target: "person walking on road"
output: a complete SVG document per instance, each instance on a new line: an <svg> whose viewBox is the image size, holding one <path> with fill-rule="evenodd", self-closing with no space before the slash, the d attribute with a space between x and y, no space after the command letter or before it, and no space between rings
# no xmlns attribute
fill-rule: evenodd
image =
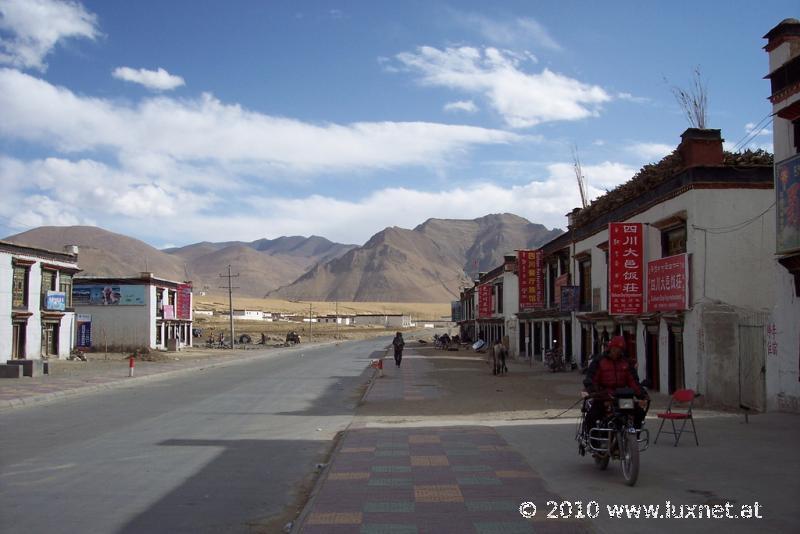
<svg viewBox="0 0 800 534"><path fill-rule="evenodd" d="M402 352L405 344L401 333L397 332L395 337L392 342L394 350L394 357L397 367L400 367L402 358Z"/></svg>

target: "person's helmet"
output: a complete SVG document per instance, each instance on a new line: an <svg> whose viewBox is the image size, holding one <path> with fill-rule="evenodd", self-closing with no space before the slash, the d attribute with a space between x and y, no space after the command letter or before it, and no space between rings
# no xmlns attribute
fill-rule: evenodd
<svg viewBox="0 0 800 534"><path fill-rule="evenodd" d="M616 336L612 338L608 344L608 348L610 349L616 347L621 349L625 349L625 344L626 346L625 340L623 336Z"/></svg>

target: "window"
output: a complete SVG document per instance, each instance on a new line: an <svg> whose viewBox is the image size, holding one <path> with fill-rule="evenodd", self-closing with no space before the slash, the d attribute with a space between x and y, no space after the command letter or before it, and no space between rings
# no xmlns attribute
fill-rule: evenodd
<svg viewBox="0 0 800 534"><path fill-rule="evenodd" d="M662 257L672 256L678 254L686 253L686 241L687 233L685 223L681 225L662 230L661 236L662 244Z"/></svg>
<svg viewBox="0 0 800 534"><path fill-rule="evenodd" d="M548 307L555 307L555 283L557 276L557 270L558 268L557 263L551 263L547 265L548 300Z"/></svg>
<svg viewBox="0 0 800 534"><path fill-rule="evenodd" d="M65 293L65 302L66 308L72 308L72 274L62 273L59 276L59 287L61 292Z"/></svg>
<svg viewBox="0 0 800 534"><path fill-rule="evenodd" d="M48 291L54 291L56 287L56 272L51 270L46 269L42 269L41 274L41 305L43 309L45 307L46 297Z"/></svg>
<svg viewBox="0 0 800 534"><path fill-rule="evenodd" d="M27 293L28 285L29 269L24 266L14 265L13 270L13 289L12 306L16 309L27 309L28 303Z"/></svg>
<svg viewBox="0 0 800 534"><path fill-rule="evenodd" d="M496 290L496 295L497 311L498 315L503 313L503 284L498 284L494 286Z"/></svg>
<svg viewBox="0 0 800 534"><path fill-rule="evenodd" d="M592 297L591 274L591 258L587 258L579 261L578 265L580 292L580 298L579 305L581 311L592 311Z"/></svg>

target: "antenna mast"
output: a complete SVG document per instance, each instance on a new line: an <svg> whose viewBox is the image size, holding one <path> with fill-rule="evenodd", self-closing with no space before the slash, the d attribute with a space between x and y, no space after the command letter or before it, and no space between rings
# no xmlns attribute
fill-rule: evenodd
<svg viewBox="0 0 800 534"><path fill-rule="evenodd" d="M586 180L582 172L582 169L578 153L577 146L573 144L572 150L574 170L578 184L581 199L582 207L587 208L586 189Z"/></svg>

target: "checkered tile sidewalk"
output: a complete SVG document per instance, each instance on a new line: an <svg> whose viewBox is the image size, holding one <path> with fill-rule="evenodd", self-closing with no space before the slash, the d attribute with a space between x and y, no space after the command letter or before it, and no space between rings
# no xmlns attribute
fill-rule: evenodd
<svg viewBox="0 0 800 534"><path fill-rule="evenodd" d="M348 431L316 496L301 528L302 533L423 534L469 533L590 532L588 524L576 521L548 520L538 516L532 520L525 520L517 511L522 501L541 503L542 510L547 500L561 500L558 496L547 491L537 473L491 427L438 427L422 428L359 429Z"/></svg>
<svg viewBox="0 0 800 534"><path fill-rule="evenodd" d="M410 401L423 401L427 399L438 398L443 394L440 386L431 376L434 369L434 364L422 358L412 349L406 348L400 367L396 367L392 352L383 360L384 370L384 376L377 379L370 391L367 399L371 402L382 402L395 400Z"/></svg>

